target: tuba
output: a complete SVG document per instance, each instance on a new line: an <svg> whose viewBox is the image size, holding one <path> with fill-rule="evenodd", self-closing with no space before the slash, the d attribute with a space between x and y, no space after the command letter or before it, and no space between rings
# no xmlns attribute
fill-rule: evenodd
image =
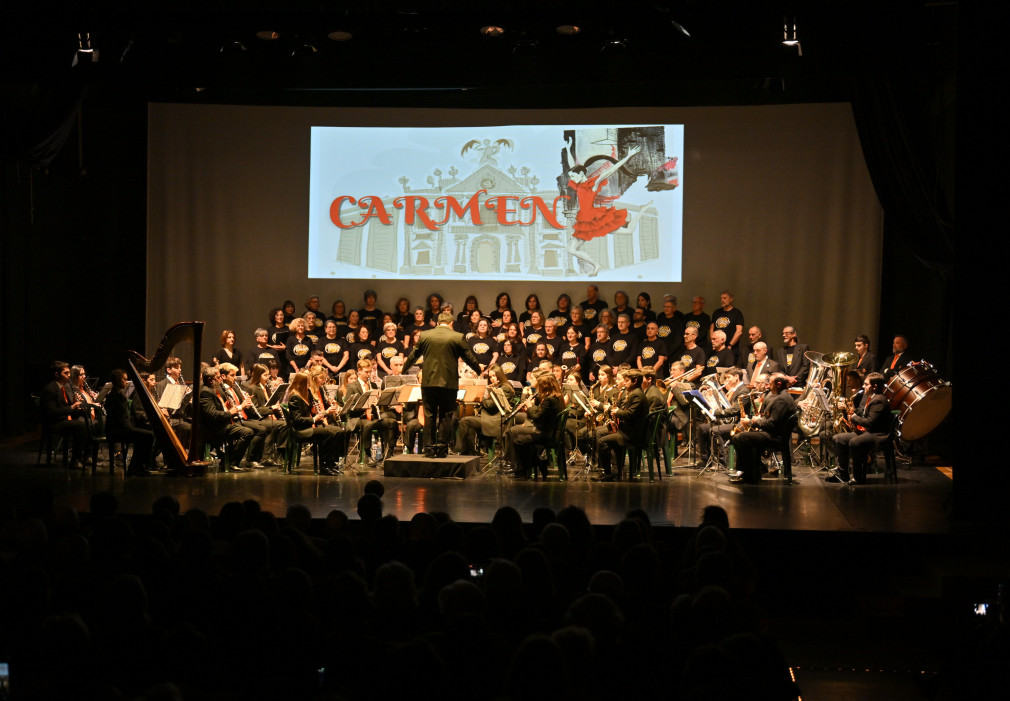
<svg viewBox="0 0 1010 701"><path fill-rule="evenodd" d="M844 416L845 410L844 402L840 405L834 400L844 395L845 371L858 359L854 353L842 351L826 355L818 352L807 351L804 355L813 365L805 388L797 401L797 408L799 413L798 428L804 436L811 438L818 435L827 428L832 427L840 415ZM829 399L827 409L822 405L815 389L821 388L825 397Z"/></svg>
<svg viewBox="0 0 1010 701"><path fill-rule="evenodd" d="M822 386L824 378L828 371L827 366L823 361L824 353L808 351L803 354L811 363L812 367L808 376L806 385L796 403L798 414L798 421L797 428L806 438L811 438L820 434L826 423L826 413L814 389Z"/></svg>

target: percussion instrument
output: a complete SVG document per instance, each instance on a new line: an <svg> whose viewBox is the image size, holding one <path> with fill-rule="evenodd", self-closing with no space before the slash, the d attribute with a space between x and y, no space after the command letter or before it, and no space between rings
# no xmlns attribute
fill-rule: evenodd
<svg viewBox="0 0 1010 701"><path fill-rule="evenodd" d="M924 437L937 427L952 409L952 385L940 378L931 364L924 361L911 363L896 373L887 383L884 392L891 409L899 411L898 435L905 441L914 441Z"/></svg>

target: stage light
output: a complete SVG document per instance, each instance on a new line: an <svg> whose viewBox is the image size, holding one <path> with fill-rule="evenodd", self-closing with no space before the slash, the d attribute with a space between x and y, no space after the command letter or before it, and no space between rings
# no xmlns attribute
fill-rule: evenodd
<svg viewBox="0 0 1010 701"><path fill-rule="evenodd" d="M294 58L306 58L314 56L318 54L318 49L312 42L304 42L295 46L291 52L290 56Z"/></svg>
<svg viewBox="0 0 1010 701"><path fill-rule="evenodd" d="M350 41L353 37L352 33L348 31L340 30L335 30L328 33L327 36L330 40L337 42L343 42Z"/></svg>
<svg viewBox="0 0 1010 701"><path fill-rule="evenodd" d="M556 33L567 36L573 36L578 34L581 32L581 28L576 25L567 24L556 27Z"/></svg>
<svg viewBox="0 0 1010 701"><path fill-rule="evenodd" d="M494 25L488 25L481 28L480 31L484 36L491 37L498 37L502 36L505 32L504 28L500 26Z"/></svg>
<svg viewBox="0 0 1010 701"><path fill-rule="evenodd" d="M265 41L274 41L279 39L281 35L277 32L272 30L262 30L256 32L255 36L259 39Z"/></svg>
<svg viewBox="0 0 1010 701"><path fill-rule="evenodd" d="M239 56L248 51L247 47L239 40L235 40L230 42L225 42L221 47L219 51L220 54L226 56Z"/></svg>
<svg viewBox="0 0 1010 701"><path fill-rule="evenodd" d="M783 19L784 25L783 29L784 35L782 42L782 45L789 47L795 46L798 51L798 56L802 56L802 48L798 36L797 26L795 17L793 17L791 26L791 28L787 17Z"/></svg>
<svg viewBox="0 0 1010 701"><path fill-rule="evenodd" d="M97 63L98 59L98 52L92 45L89 32L80 32L78 35L78 48L72 60L72 67L76 67L80 62Z"/></svg>

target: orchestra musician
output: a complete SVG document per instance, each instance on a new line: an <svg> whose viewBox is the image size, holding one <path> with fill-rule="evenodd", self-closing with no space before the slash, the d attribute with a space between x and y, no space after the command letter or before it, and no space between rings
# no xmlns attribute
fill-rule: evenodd
<svg viewBox="0 0 1010 701"><path fill-rule="evenodd" d="M598 449L598 462L602 472L601 481L621 481L621 461L619 457L616 477L611 471L612 456L616 456L630 446L644 447L647 441L649 405L646 395L642 388L643 375L640 370L633 369L622 372L623 396L620 402L610 410L610 416L617 422L612 432L599 438Z"/></svg>
<svg viewBox="0 0 1010 701"><path fill-rule="evenodd" d="M128 383L126 372L121 369L114 369L111 375L112 389L106 398L105 409L107 415L106 432L108 440L133 444L133 453L126 474L132 476L150 476L150 465L153 457L154 433L150 430L135 426L131 417L126 391Z"/></svg>
<svg viewBox="0 0 1010 701"><path fill-rule="evenodd" d="M889 380L895 374L910 363L912 359L911 355L907 352L908 344L907 337L899 334L894 337L892 343L892 354L886 357L879 371L883 375L885 380Z"/></svg>
<svg viewBox="0 0 1010 701"><path fill-rule="evenodd" d="M222 363L219 367L221 375L221 383L219 387L219 393L225 400L226 405L237 406L239 410L235 413L235 420L239 421L246 427L253 430L254 435L247 452L245 467L252 469L258 469L264 466L261 463L269 435L271 444L275 435L281 426L277 423L263 420L250 397L239 384L237 367L230 363Z"/></svg>
<svg viewBox="0 0 1010 701"><path fill-rule="evenodd" d="M510 427L507 433L508 450L516 479L536 478L537 468L545 480L547 475L547 463L536 460L536 455L540 447L549 444L554 438L557 420L564 407L561 389L553 373L538 369L534 378L535 384L530 395L525 401L528 422Z"/></svg>
<svg viewBox="0 0 1010 701"><path fill-rule="evenodd" d="M222 377L219 368L207 365L202 371L202 384L199 397L200 425L205 441L213 445L229 442L227 458L233 470L240 471L244 469L239 465L256 433L235 420L241 410L239 406L226 404L221 392Z"/></svg>
<svg viewBox="0 0 1010 701"><path fill-rule="evenodd" d="M776 359L790 386L801 386L805 384L810 368L810 361L805 357L805 353L810 348L805 344L799 343L797 334L793 326L787 326L782 330L783 346L777 349Z"/></svg>
<svg viewBox="0 0 1010 701"><path fill-rule="evenodd" d="M761 375L770 375L780 371L780 367L778 362L768 357L768 345L763 341L756 341L753 346L752 352L754 360L747 365L747 372L752 387L757 377Z"/></svg>
<svg viewBox="0 0 1010 701"><path fill-rule="evenodd" d="M373 406L365 409L356 409L344 415L349 417L347 428L349 432L359 431L366 466L374 468L377 464L372 454L370 441L372 433L378 422L373 413ZM355 380L347 382L344 403L346 408L361 395L379 388L371 382L372 370L372 361L368 359L357 360Z"/></svg>
<svg viewBox="0 0 1010 701"><path fill-rule="evenodd" d="M779 448L787 438L788 428L796 409L795 402L787 390L790 383L789 378L781 373L777 373L770 378L769 396L762 402L759 415L754 418L741 419L738 423L739 430L730 440L737 450L738 471L731 476L731 481L753 484L761 484L761 453L767 450L773 451Z"/></svg>
<svg viewBox="0 0 1010 701"><path fill-rule="evenodd" d="M858 408L848 410L848 421L853 430L847 432L835 434L833 438L838 464L836 473L828 477L825 481L831 483L842 483L849 482L850 472L849 467L851 454L852 462L852 476L856 484L866 484L866 465L871 451L879 440L887 436L892 421L888 401L883 394L885 381L882 374L873 372L867 375L863 383L863 395Z"/></svg>
<svg viewBox="0 0 1010 701"><path fill-rule="evenodd" d="M711 407L717 423L706 421L696 426L696 435L700 457L704 461L709 460L711 445L723 446L728 438L735 424L734 420L742 414L741 403L748 393L748 386L742 381L743 373L741 369L735 367L728 370L722 377L724 384L720 387L729 404L728 407Z"/></svg>
<svg viewBox="0 0 1010 701"><path fill-rule="evenodd" d="M857 357L856 364L849 369L856 372L861 379L865 379L867 375L875 370L877 361L875 355L870 350L870 341L868 335L861 334L854 339L854 347Z"/></svg>
<svg viewBox="0 0 1010 701"><path fill-rule="evenodd" d="M464 416L459 423L455 451L460 454L477 455L476 448L477 430L486 437L501 438L503 430L498 406L492 396L492 392L496 395L499 403L508 410L511 408L515 395L515 391L509 382L502 368L496 364L487 369L489 384L479 407L479 414L474 416Z"/></svg>
<svg viewBox="0 0 1010 701"><path fill-rule="evenodd" d="M72 389L69 385L71 374L70 365L61 361L54 361L51 367L53 379L40 392L40 403L43 419L46 423L50 432L63 436L65 441L70 441L72 448L69 469L83 469L84 450L88 432L87 424L84 415L86 409L81 401L75 398Z"/></svg>
<svg viewBox="0 0 1010 701"><path fill-rule="evenodd" d="M321 410L310 390L309 374L300 371L292 377L288 403L291 419L290 429L301 440L307 440L318 446L321 474L332 476L341 474L336 467L340 454L340 446L342 442L342 431L340 427L329 422L328 415L332 416L325 407Z"/></svg>

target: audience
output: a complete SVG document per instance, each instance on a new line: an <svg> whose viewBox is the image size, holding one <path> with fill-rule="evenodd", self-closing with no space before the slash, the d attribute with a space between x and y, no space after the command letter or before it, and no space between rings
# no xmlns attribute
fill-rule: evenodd
<svg viewBox="0 0 1010 701"><path fill-rule="evenodd" d="M502 506L490 524L462 526L443 513L418 513L407 523L383 512L381 483L370 484L358 503L358 521L337 510L315 520L304 505L292 504L281 522L253 500L225 504L215 517L195 508L184 512L174 497L157 498L149 516L122 516L113 494L95 494L91 513L81 517L54 509L52 494L35 494L23 512L0 510L0 588L8 605L0 608L0 650L7 651L20 697L38 699L95 698L122 699L288 698L351 699L415 696L454 699L602 699L619 697L792 699L798 692L777 649L763 636L750 598L753 569L735 543L724 510L708 506L698 531L681 554L656 539L646 513L636 509L612 529L595 528L580 508L538 509L534 523L525 523L516 509Z"/></svg>

